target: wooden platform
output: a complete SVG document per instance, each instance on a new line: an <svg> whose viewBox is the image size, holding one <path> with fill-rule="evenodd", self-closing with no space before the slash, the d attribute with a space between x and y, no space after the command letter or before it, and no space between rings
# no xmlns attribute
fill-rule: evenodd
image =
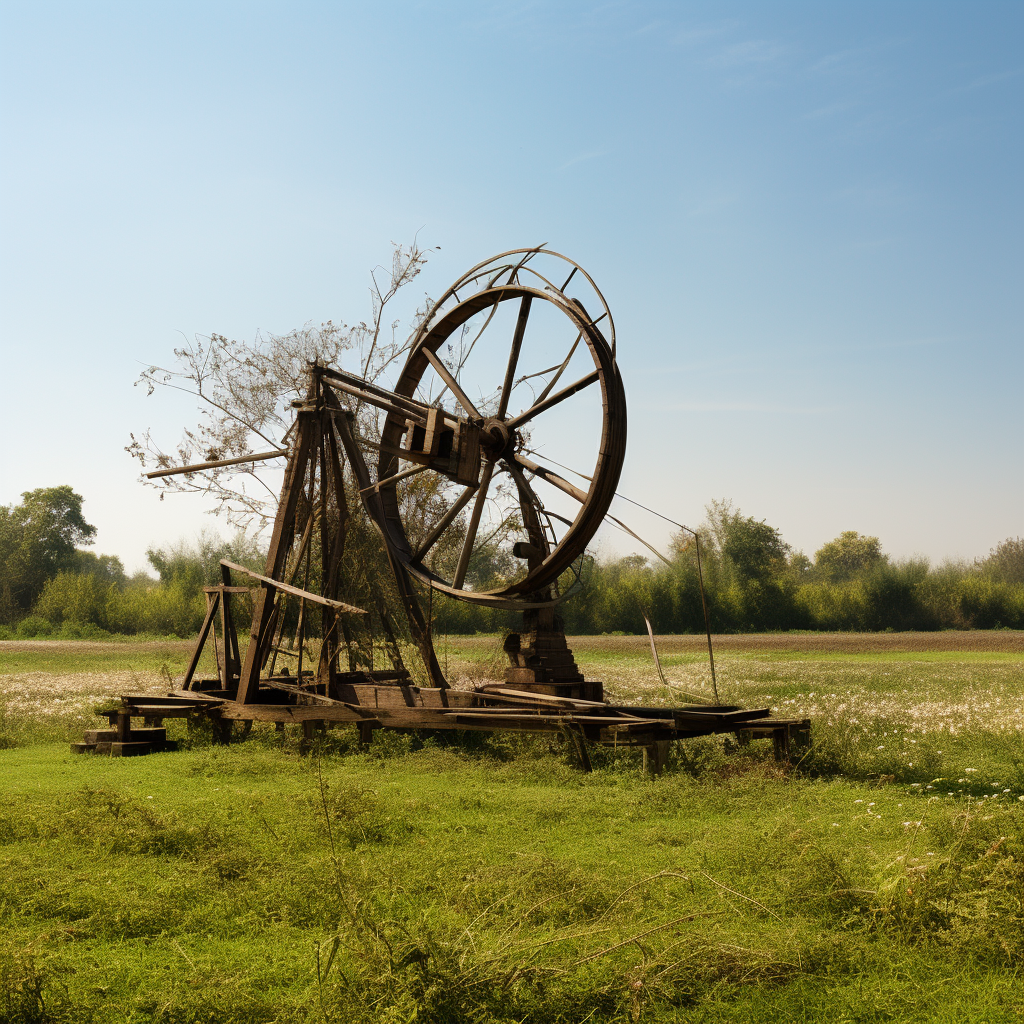
<svg viewBox="0 0 1024 1024"><path fill-rule="evenodd" d="M230 691L177 691L164 695L122 695L122 708L107 713L112 728L87 732L84 743L72 744L72 750L125 756L172 748L160 723L166 718L202 715L214 721L217 741L230 743L233 723L269 722L301 725L307 738L327 723L357 725L364 742L379 728L567 733L579 746L585 767L589 762L583 741L617 747L642 747L648 751L651 771L661 770L671 741L715 734L735 734L741 744L758 737L772 738L778 760L789 760L794 752L809 744L810 720L773 718L768 708L747 709L721 705L686 705L669 709L623 705L545 694L492 685L476 690L425 688L403 682L346 683L336 688L337 697L328 697L312 684L303 687L275 678L259 688L252 703L239 703ZM142 717L148 727L132 728L131 721Z"/></svg>

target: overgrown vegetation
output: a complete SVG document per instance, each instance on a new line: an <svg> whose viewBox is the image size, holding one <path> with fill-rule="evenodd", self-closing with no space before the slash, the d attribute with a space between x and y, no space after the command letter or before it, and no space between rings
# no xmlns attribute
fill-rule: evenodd
<svg viewBox="0 0 1024 1024"><path fill-rule="evenodd" d="M39 593L28 615L9 614L7 625L0 625L0 638L98 639L111 634L192 637L200 629L206 606L202 587L219 583L221 557L261 570L264 559L258 547L239 534L228 543L211 534L203 534L193 543L181 542L166 549L152 549L146 554L158 578L141 571L129 578L116 556L96 556L90 552L72 551L72 556L56 564L56 572L40 581ZM237 618L244 627L248 610L244 602L237 605Z"/></svg>
<svg viewBox="0 0 1024 1024"><path fill-rule="evenodd" d="M765 740L737 749L728 736L680 743L661 779L642 775L639 753L600 749L591 777L578 773L558 739L383 733L363 752L349 727L329 731L312 757L298 755L299 735L257 725L246 743L224 748L175 721L183 752L127 760L71 756L44 720L49 706L64 704L77 672L91 679L126 662L147 674L185 653L182 644L111 645L56 657L57 647L28 650L0 688L8 698L34 686L0 723L0 834L0 1022L360 1022L614 1024L666 1021L1017 1021L1024 1005L1016 978L1024 962L1024 767L1020 753L1021 654L1007 641L1004 653L812 653L764 649L738 637L719 657L720 684L728 698L814 719L814 746L794 769L778 767ZM583 670L623 698L669 702L638 639L595 638L576 645ZM666 676L689 689L700 687L707 662L678 643L664 645ZM455 676L489 672L495 641L453 641L447 653Z"/></svg>

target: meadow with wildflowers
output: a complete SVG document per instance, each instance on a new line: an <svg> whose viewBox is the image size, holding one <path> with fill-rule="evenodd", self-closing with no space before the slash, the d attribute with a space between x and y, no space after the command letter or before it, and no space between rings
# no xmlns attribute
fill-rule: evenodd
<svg viewBox="0 0 1024 1024"><path fill-rule="evenodd" d="M1024 960L1024 634L1000 631L983 634L774 635L721 638L715 655L720 698L814 720L812 746L795 766L778 765L766 740L738 748L729 736L679 743L664 776L648 778L634 752L596 750L594 774L581 774L560 743L544 740L379 733L366 751L342 728L310 756L300 756L297 738L257 727L246 742L224 749L179 723L182 751L128 760L71 756L65 744L90 720L93 705L131 687L160 689L188 647L133 644L0 649L0 1021L416 1021L420 1022L861 1021L1020 1021L1024 1003L1018 979ZM710 695L710 674L697 637L659 639L668 689L654 671L645 637L595 637L569 640L587 677L604 679L610 698L667 704ZM493 676L500 664L496 637L460 638L437 643L451 678L468 683Z"/></svg>

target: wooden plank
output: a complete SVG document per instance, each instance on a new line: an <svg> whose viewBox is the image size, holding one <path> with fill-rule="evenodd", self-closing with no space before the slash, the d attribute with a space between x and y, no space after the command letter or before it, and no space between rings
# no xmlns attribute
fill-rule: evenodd
<svg viewBox="0 0 1024 1024"><path fill-rule="evenodd" d="M588 706L584 705L577 707L569 703L565 702L563 698L553 698L552 703L541 702L531 698L511 696L507 694L493 694L476 692L475 695L478 701L486 701L486 704L471 704L467 706L499 709L500 708L517 707L532 708L536 710L560 710L571 711L575 710L584 711L588 710ZM589 706L598 707L605 707L598 704Z"/></svg>
<svg viewBox="0 0 1024 1024"><path fill-rule="evenodd" d="M255 572L235 563L222 559L220 564L233 570L240 572L260 581L268 587L329 607L334 608L347 614L367 614L365 610L356 607L339 601L333 600L273 578Z"/></svg>
<svg viewBox="0 0 1024 1024"><path fill-rule="evenodd" d="M325 704L348 706L346 702L340 701L322 694L294 685L281 683L274 680L264 679L261 682L261 686L309 698L315 701L319 701Z"/></svg>
<svg viewBox="0 0 1024 1024"><path fill-rule="evenodd" d="M200 691L190 691L188 695L170 694L163 695L149 694L134 694L119 695L120 699L127 704L136 705L187 706L205 706L211 703L216 704L222 702L223 698L211 696Z"/></svg>
<svg viewBox="0 0 1024 1024"><path fill-rule="evenodd" d="M555 695L545 694L505 687L489 688L473 691L481 696L487 696L492 694L520 698L528 698L544 702L563 702L573 706L612 708L613 706L603 702L588 701L580 698L561 697Z"/></svg>
<svg viewBox="0 0 1024 1024"><path fill-rule="evenodd" d="M441 712L443 716L456 716L460 718L468 718L498 720L536 720L598 724L625 728L635 725L642 725L646 727L662 727L675 728L675 722L671 719L649 719L616 717L575 714L567 711L564 716L544 711L531 714L521 710L489 709L458 709Z"/></svg>
<svg viewBox="0 0 1024 1024"><path fill-rule="evenodd" d="M770 715L770 709L752 709L708 714L686 711L687 712L672 711L678 721L699 721L703 719L712 719L736 725L750 721L758 721Z"/></svg>
<svg viewBox="0 0 1024 1024"><path fill-rule="evenodd" d="M153 745L148 742L129 742L131 741L119 742L114 741L110 745L110 754L112 757L135 756L148 754L153 750Z"/></svg>
<svg viewBox="0 0 1024 1024"><path fill-rule="evenodd" d="M202 710L200 706L179 706L157 707L146 706L145 708L140 708L136 709L137 714L149 713L151 709L154 714L158 713L161 718L186 718Z"/></svg>

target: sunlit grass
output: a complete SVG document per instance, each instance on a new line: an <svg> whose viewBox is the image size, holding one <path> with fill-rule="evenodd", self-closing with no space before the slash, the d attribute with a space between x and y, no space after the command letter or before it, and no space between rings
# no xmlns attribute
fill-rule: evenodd
<svg viewBox="0 0 1024 1024"><path fill-rule="evenodd" d="M1016 976L1024 961L1024 775L1021 736L1024 659L1007 652L782 655L779 651L721 650L717 659L721 698L814 720L812 748L794 770L775 764L767 740L737 749L724 737L682 743L661 779L646 778L638 754L599 750L590 777L576 771L559 739L419 737L387 731L362 753L352 729L332 729L319 756L300 757L297 734L258 725L244 745L212 747L206 734L169 721L184 751L129 760L73 756L51 743L88 718L90 701L130 689L165 687L164 651L128 650L132 670L105 651L106 667L68 652L55 673L28 662L1 678L0 734L19 746L0 751L0 1021L460 1022L821 1021L1018 1021L1024 1006ZM571 641L581 666L617 700L670 703L641 637L621 646ZM448 672L463 683L501 676L497 637L447 642ZM707 661L690 650L663 653L668 678L687 689L711 686Z"/></svg>

